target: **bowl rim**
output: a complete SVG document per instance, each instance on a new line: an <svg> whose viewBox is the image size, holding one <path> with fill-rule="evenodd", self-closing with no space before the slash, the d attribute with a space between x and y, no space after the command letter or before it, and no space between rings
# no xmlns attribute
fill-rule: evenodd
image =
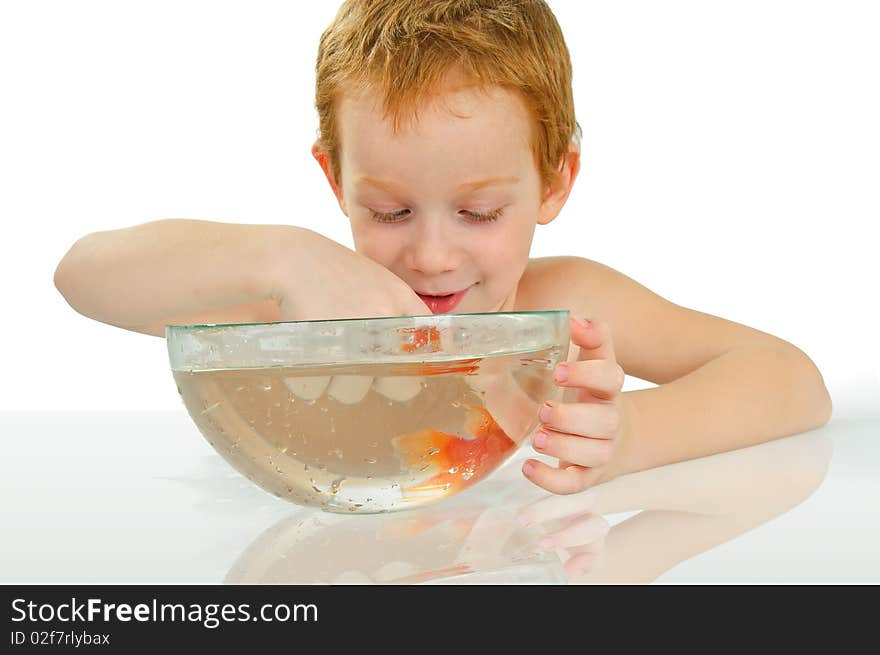
<svg viewBox="0 0 880 655"><path fill-rule="evenodd" d="M331 323L335 324L349 322L364 322L397 321L421 318L435 320L442 318L449 320L458 317L466 317L489 316L493 317L531 315L539 314L548 315L571 313L567 308L558 310L530 310L503 312L484 312L435 314L408 316L369 317L334 319L311 319L305 320L247 323L188 324L166 324L166 334L170 331L183 331L201 328L234 327L258 327L290 324L295 325L313 323Z"/></svg>

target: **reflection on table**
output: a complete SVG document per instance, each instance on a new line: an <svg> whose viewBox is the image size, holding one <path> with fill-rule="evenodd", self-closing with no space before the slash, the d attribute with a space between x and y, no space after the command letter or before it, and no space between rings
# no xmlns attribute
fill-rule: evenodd
<svg viewBox="0 0 880 655"><path fill-rule="evenodd" d="M649 583L677 564L732 539L790 510L812 494L825 478L832 451L828 430L820 429L751 447L647 470L617 478L579 494L551 495L521 477L520 462L535 455L527 445L509 464L478 486L436 505L403 513L353 516L330 514L311 509L296 510L264 531L239 555L224 580L232 584L316 584ZM615 523L613 515L634 513Z"/></svg>

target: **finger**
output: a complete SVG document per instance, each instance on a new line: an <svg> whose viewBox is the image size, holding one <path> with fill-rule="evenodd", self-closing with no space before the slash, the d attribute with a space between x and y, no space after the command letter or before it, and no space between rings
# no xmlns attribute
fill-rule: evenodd
<svg viewBox="0 0 880 655"><path fill-rule="evenodd" d="M560 459L581 467L597 467L605 465L612 459L614 448L614 442L608 439L598 439L541 429L532 438L532 447L539 453Z"/></svg>
<svg viewBox="0 0 880 655"><path fill-rule="evenodd" d="M565 528L546 535L540 539L539 545L544 549L571 548L585 546L604 539L611 527L603 516L596 514L589 514L574 521Z"/></svg>
<svg viewBox="0 0 880 655"><path fill-rule="evenodd" d="M587 513L593 511L596 505L596 498L591 489L574 494L562 496L552 495L529 504L519 510L516 519L524 528L535 524L557 520L575 515Z"/></svg>
<svg viewBox="0 0 880 655"><path fill-rule="evenodd" d="M570 320L570 338L572 342L579 346L578 361L605 359L616 361L615 353L610 326L606 322L598 320L590 321L586 319L575 319L573 316ZM583 321L589 321L586 325Z"/></svg>
<svg viewBox="0 0 880 655"><path fill-rule="evenodd" d="M587 552L580 553L573 555L567 560L563 566L564 573L569 582L581 582L600 565L604 547L604 539L602 544L598 543L591 546Z"/></svg>
<svg viewBox="0 0 880 655"><path fill-rule="evenodd" d="M610 400L621 391L625 378L624 369L613 359L599 359L583 361L563 362L557 365L554 374L554 381L561 387L574 387L587 390L596 398L602 400Z"/></svg>
<svg viewBox="0 0 880 655"><path fill-rule="evenodd" d="M478 369L472 373L461 377L474 393L480 397L483 405L507 435L524 435L529 433L534 427L536 401L529 397L522 385L517 382L508 365L502 366L503 362L488 362L484 360Z"/></svg>
<svg viewBox="0 0 880 655"><path fill-rule="evenodd" d="M620 406L616 403L568 403L546 402L539 414L542 429L600 439L612 439L620 428L621 418Z"/></svg>
<svg viewBox="0 0 880 655"><path fill-rule="evenodd" d="M523 463L522 469L524 476L539 487L556 494L572 494L582 491L586 488L584 481L586 477L584 473L588 470L575 465L562 469L555 468L537 460L530 459Z"/></svg>

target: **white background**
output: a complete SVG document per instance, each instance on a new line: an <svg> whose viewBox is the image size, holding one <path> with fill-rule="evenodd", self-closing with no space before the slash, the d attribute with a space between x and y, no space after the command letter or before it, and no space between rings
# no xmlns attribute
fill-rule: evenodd
<svg viewBox="0 0 880 655"><path fill-rule="evenodd" d="M880 71L878 4L852 1L594 2L551 0L572 54L576 111L584 131L582 172L566 208L554 223L537 229L532 256L575 254L609 264L674 302L755 327L792 342L813 357L831 389L868 389L879 371L876 224L880 216ZM0 275L4 374L0 378L0 410L79 409L183 409L168 367L164 340L105 325L75 313L53 286L54 268L75 240L88 233L173 217L307 226L352 247L348 226L309 151L318 127L312 100L317 39L336 13L337 2L5 1L0 4Z"/></svg>

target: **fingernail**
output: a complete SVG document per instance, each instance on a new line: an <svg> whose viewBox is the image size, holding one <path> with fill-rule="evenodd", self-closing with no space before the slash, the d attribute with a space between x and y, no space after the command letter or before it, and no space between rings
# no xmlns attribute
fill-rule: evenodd
<svg viewBox="0 0 880 655"><path fill-rule="evenodd" d="M563 363L558 365L555 372L555 380L558 382L565 382L568 378L568 365Z"/></svg>
<svg viewBox="0 0 880 655"><path fill-rule="evenodd" d="M539 417L542 422L547 423L550 419L553 406L548 401L541 409L539 413Z"/></svg>
<svg viewBox="0 0 880 655"><path fill-rule="evenodd" d="M538 431L533 438L533 444L536 448L541 449L545 448L547 441L547 434L542 431Z"/></svg>
<svg viewBox="0 0 880 655"><path fill-rule="evenodd" d="M535 467L534 463L530 460L527 460L523 465L522 469L524 473L528 475L532 473L533 473Z"/></svg>

